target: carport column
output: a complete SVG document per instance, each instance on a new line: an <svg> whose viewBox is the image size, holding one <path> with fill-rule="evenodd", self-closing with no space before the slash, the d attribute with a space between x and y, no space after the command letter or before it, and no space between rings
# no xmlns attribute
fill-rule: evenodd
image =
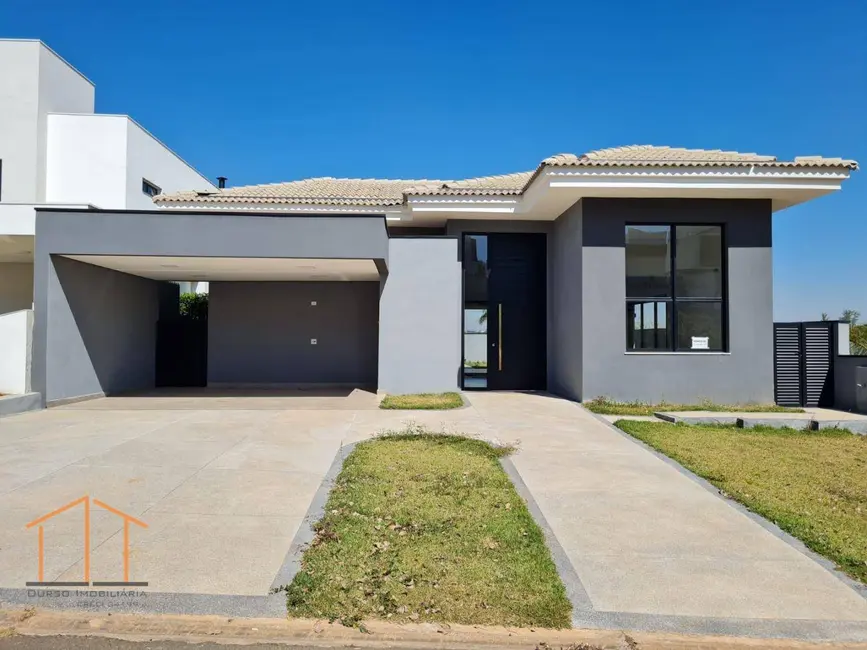
<svg viewBox="0 0 867 650"><path fill-rule="evenodd" d="M459 239L455 237L433 237L429 238L393 238L389 240L388 273L381 281L379 340L378 388L380 392L395 394L458 391L461 360L461 319L462 279L459 255Z"/></svg>

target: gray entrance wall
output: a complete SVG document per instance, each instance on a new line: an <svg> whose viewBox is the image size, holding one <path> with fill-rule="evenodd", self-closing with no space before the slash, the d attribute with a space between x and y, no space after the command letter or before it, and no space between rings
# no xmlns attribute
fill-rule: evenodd
<svg viewBox="0 0 867 650"><path fill-rule="evenodd" d="M41 393L44 400L66 399L153 385L152 374L144 375L145 356L149 373L154 372L154 349L143 330L133 329L133 320L153 332L158 310L158 283L121 274L110 281L98 270L81 270L63 274L74 278L62 287L54 262L59 255L105 255L262 258L371 259L383 274L387 269L389 246L384 216L359 215L327 216L311 215L290 216L224 212L138 211L112 211L61 209L37 209L34 260L34 324L32 378L33 390ZM84 314L102 315L98 320L116 323L120 331L130 331L122 339L95 334L100 326ZM85 275L94 277L97 284L85 291L81 289ZM67 287L77 296L70 306L66 292ZM128 363L131 367L127 372L120 367Z"/></svg>
<svg viewBox="0 0 867 650"><path fill-rule="evenodd" d="M44 331L47 349L56 352L47 358L46 377L50 380L39 388L48 403L91 395L108 394L137 389L152 388L154 384L155 364L156 325L161 298L172 292L177 296L177 286L126 274L58 256L52 256L48 264L46 306L51 319ZM38 311L44 317L45 309Z"/></svg>
<svg viewBox="0 0 867 650"><path fill-rule="evenodd" d="M582 400L605 396L620 400L695 402L704 398L723 403L761 402L773 404L773 344L771 222L771 204L765 200L614 199L590 198L582 200L582 358ZM625 227L627 223L711 223L724 225L728 260L728 327L729 353L626 353L625 284Z"/></svg>
<svg viewBox="0 0 867 650"><path fill-rule="evenodd" d="M458 253L458 239L453 237L397 238L389 241L389 271L381 285L379 336L379 390L386 393L397 394L457 391L461 361L461 322L462 276Z"/></svg>
<svg viewBox="0 0 867 650"><path fill-rule="evenodd" d="M378 318L380 284L376 282L211 282L209 290L208 347L208 385L339 384L375 387L377 380Z"/></svg>
<svg viewBox="0 0 867 650"><path fill-rule="evenodd" d="M554 223L549 250L551 254L549 264L549 288L551 320L549 344L549 391L577 400L582 396L582 249L583 231L582 211L583 203L579 201L559 217Z"/></svg>

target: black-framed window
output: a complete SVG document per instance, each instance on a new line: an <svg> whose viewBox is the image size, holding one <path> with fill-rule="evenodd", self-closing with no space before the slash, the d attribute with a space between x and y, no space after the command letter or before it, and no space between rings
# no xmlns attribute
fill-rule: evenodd
<svg viewBox="0 0 867 650"><path fill-rule="evenodd" d="M725 245L723 227L719 225L677 224L627 224L625 234L627 351L689 351L693 352L722 351L727 350Z"/></svg>
<svg viewBox="0 0 867 650"><path fill-rule="evenodd" d="M142 192L150 197L158 196L161 192L161 188L143 178L142 181Z"/></svg>

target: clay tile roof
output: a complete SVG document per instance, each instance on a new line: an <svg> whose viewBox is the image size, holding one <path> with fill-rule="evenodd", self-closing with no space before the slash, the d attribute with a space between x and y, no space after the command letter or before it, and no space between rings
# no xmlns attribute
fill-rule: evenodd
<svg viewBox="0 0 867 650"><path fill-rule="evenodd" d="M598 150L579 155L568 153L558 154L545 159L535 170L515 173L457 180L414 180L360 179L321 177L274 184L245 186L201 192L187 191L155 196L156 204L224 203L280 204L355 206L400 206L409 195L498 196L520 196L544 167L698 167L767 166L796 168L839 167L853 170L858 168L857 161L817 156L796 157L793 161L779 161L773 156L717 150L689 149L650 145L630 145Z"/></svg>
<svg viewBox="0 0 867 650"><path fill-rule="evenodd" d="M187 191L157 196L154 201L159 204L174 203L246 203L267 204L292 203L318 205L352 205L381 206L398 205L403 202L404 192L407 187L421 183L438 183L442 181L371 179L347 179L327 177L320 177L289 182L228 188L207 192Z"/></svg>
<svg viewBox="0 0 867 650"><path fill-rule="evenodd" d="M535 172L531 171L509 174L481 177L455 181L445 181L433 183L425 182L409 187L404 191L409 195L519 195Z"/></svg>
<svg viewBox="0 0 867 650"><path fill-rule="evenodd" d="M570 154L558 154L544 160L542 164L549 166L674 166L708 167L723 166L749 166L826 167L838 166L856 170L857 162L838 158L824 158L820 156L800 157L792 161L778 161L775 156L730 151L676 148L666 146L646 145L631 145L598 150L580 155Z"/></svg>

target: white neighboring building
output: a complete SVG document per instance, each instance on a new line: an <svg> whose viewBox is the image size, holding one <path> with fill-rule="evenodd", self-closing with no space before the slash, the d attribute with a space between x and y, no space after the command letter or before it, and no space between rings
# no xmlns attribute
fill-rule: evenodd
<svg viewBox="0 0 867 650"><path fill-rule="evenodd" d="M32 309L35 208L45 205L105 209L153 209L152 197L155 193L185 190L217 190L213 184L128 116L95 114L95 85L43 43L37 40L0 39L0 330L6 334L0 340L0 394L28 392L29 384L26 371L19 367L20 350L29 350L29 329L16 324L33 320L29 315L14 314ZM183 290L196 288L187 283Z"/></svg>

